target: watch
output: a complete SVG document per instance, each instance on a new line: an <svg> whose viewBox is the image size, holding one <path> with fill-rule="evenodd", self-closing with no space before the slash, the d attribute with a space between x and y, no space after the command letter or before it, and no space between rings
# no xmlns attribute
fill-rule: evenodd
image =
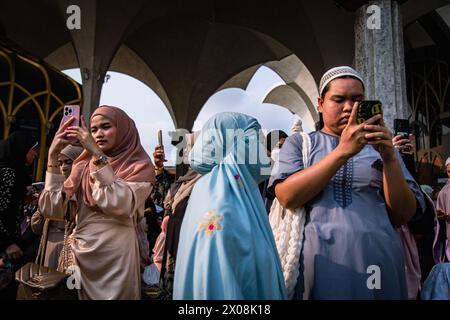
<svg viewBox="0 0 450 320"><path fill-rule="evenodd" d="M106 155L102 155L97 158L97 159L93 161L93 164L97 166L100 165L104 165L108 164L108 159Z"/></svg>

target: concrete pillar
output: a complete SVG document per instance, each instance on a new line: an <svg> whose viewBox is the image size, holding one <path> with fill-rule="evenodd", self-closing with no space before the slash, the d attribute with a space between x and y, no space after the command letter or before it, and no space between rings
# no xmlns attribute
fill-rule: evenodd
<svg viewBox="0 0 450 320"><path fill-rule="evenodd" d="M82 104L83 115L88 123L93 110L99 105L104 76L110 63L106 65L101 61L105 58L98 54L96 46L97 1L89 1L85 0L71 1L63 0L59 2L62 13L66 19L70 19L70 13L67 13L68 7L73 4L77 5L80 9L80 21L79 28L71 29L70 32L73 46L75 50L79 67L81 72L82 82L83 106Z"/></svg>
<svg viewBox="0 0 450 320"><path fill-rule="evenodd" d="M137 0L133 1L133 5L128 5L128 0L107 1L91 0L59 0L58 5L63 15L67 21L66 27L70 29L73 46L75 50L82 77L83 87L83 114L87 122L89 122L90 116L99 104L104 78L113 59L124 39L127 31L138 13L139 13L146 0ZM69 27L71 18L74 14L78 14L80 19L77 27ZM97 13L108 11L108 15L101 15ZM75 5L78 11L70 11Z"/></svg>
<svg viewBox="0 0 450 320"><path fill-rule="evenodd" d="M384 119L387 126L393 131L393 122L395 118L401 118L408 119L410 112L407 101L406 88L402 20L399 6L396 1L386 0L371 1L357 10L355 18L355 67L362 75L366 84L366 99L377 99L383 103Z"/></svg>

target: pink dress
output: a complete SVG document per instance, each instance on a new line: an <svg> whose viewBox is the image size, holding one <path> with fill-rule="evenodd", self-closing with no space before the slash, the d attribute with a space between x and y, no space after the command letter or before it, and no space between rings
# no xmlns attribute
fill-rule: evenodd
<svg viewBox="0 0 450 320"><path fill-rule="evenodd" d="M79 292L79 299L140 299L140 269L139 250L135 227L144 215L144 203L151 190L151 184L144 182L127 182L117 177L109 164L99 170L90 174L96 182L91 193L100 211L95 211L84 203L78 194L71 199L77 201L79 208L76 219L76 227L73 233L74 239L72 248L81 276L81 288ZM46 184L39 201L39 206L42 213L46 218L63 219L59 214L65 211L68 201L63 189L64 176L47 172L46 177Z"/></svg>

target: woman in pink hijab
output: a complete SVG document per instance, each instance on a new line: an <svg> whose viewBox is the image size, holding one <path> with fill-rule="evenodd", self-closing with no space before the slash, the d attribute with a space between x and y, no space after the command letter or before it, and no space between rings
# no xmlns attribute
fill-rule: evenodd
<svg viewBox="0 0 450 320"><path fill-rule="evenodd" d="M62 124L49 148L48 165L46 177L46 185L39 202L40 210L46 217L59 219L53 214L64 212L69 204L74 206L77 213L76 229L73 233L74 238L72 248L79 273L75 273L75 286L79 285L79 299L140 299L140 286L139 251L135 227L143 217L145 200L150 193L154 180L154 167L149 157L141 146L139 136L133 120L123 110L109 106L99 106L91 117L89 130L83 119L80 127L71 126L72 119ZM57 156L68 143L71 138L76 138L85 149L73 164L72 172L66 181L58 171Z"/></svg>

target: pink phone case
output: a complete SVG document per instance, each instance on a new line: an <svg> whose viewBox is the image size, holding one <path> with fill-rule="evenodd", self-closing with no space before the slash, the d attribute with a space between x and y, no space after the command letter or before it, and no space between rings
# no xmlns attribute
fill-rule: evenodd
<svg viewBox="0 0 450 320"><path fill-rule="evenodd" d="M62 122L64 121L64 122L68 120L69 118L73 117L75 118L72 123L71 126L80 126L80 106L78 105L66 105L68 106L64 106ZM76 139L72 138L68 138L68 140L72 143L76 143L79 141Z"/></svg>
<svg viewBox="0 0 450 320"><path fill-rule="evenodd" d="M72 122L71 126L79 126L80 124L80 106L78 105L66 105L68 106L64 106L63 113L63 121L67 121L71 116L75 117L74 121Z"/></svg>

